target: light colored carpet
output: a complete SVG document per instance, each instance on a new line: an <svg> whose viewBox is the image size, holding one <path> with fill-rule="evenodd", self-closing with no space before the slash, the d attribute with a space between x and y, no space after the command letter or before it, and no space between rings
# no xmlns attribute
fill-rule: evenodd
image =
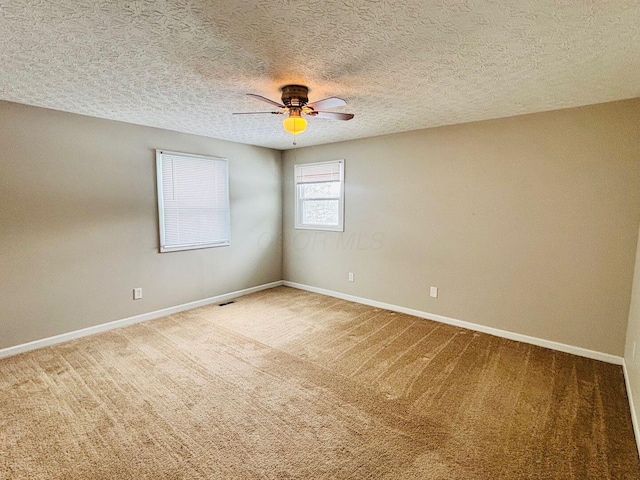
<svg viewBox="0 0 640 480"><path fill-rule="evenodd" d="M400 479L639 479L640 471L621 368L616 366L281 286L237 299L225 307L210 306L32 352L0 361L0 478L10 479Z"/></svg>

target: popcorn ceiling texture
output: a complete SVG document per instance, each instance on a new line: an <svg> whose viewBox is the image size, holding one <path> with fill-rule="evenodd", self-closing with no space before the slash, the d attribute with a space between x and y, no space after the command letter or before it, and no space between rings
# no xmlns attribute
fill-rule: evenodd
<svg viewBox="0 0 640 480"><path fill-rule="evenodd" d="M577 106L640 96L640 5L637 0L599 0L571 2L552 0L473 1L303 0L218 1L202 0L78 1L1 0L0 5L0 99L279 149L292 148L292 137L281 129L281 115L232 116L231 112L264 111L271 107L244 95L253 92L278 100L280 87L290 82L309 85L311 102L331 95L345 98L349 105L336 110L356 114L349 123L311 118L306 132L298 137L299 147L443 125Z"/></svg>

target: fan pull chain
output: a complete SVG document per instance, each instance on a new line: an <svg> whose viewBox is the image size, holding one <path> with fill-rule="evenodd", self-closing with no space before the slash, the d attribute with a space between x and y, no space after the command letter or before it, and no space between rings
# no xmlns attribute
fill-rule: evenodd
<svg viewBox="0 0 640 480"><path fill-rule="evenodd" d="M297 145L296 138L296 123L294 123L292 137L293 135L293 146L295 146Z"/></svg>

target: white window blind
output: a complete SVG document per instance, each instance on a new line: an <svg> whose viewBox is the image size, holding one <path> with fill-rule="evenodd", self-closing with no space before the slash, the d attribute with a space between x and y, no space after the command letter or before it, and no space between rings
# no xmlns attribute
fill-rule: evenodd
<svg viewBox="0 0 640 480"><path fill-rule="evenodd" d="M164 252L229 245L230 241L230 217L228 183L228 161L224 159L157 150L156 155L160 237L160 251Z"/></svg>
<svg viewBox="0 0 640 480"><path fill-rule="evenodd" d="M332 182L341 182L341 163L337 161L335 162L307 164L296 165L296 181L298 184L307 183Z"/></svg>
<svg viewBox="0 0 640 480"><path fill-rule="evenodd" d="M295 165L296 212L295 219L295 228L306 229L343 231L344 203L344 159L336 161Z"/></svg>

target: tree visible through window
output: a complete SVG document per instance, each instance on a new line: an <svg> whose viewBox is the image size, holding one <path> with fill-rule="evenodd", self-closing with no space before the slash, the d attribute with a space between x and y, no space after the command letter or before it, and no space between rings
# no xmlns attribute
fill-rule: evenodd
<svg viewBox="0 0 640 480"><path fill-rule="evenodd" d="M308 229L343 231L344 177L344 160L336 161L295 165L296 211L296 217L295 228Z"/></svg>

